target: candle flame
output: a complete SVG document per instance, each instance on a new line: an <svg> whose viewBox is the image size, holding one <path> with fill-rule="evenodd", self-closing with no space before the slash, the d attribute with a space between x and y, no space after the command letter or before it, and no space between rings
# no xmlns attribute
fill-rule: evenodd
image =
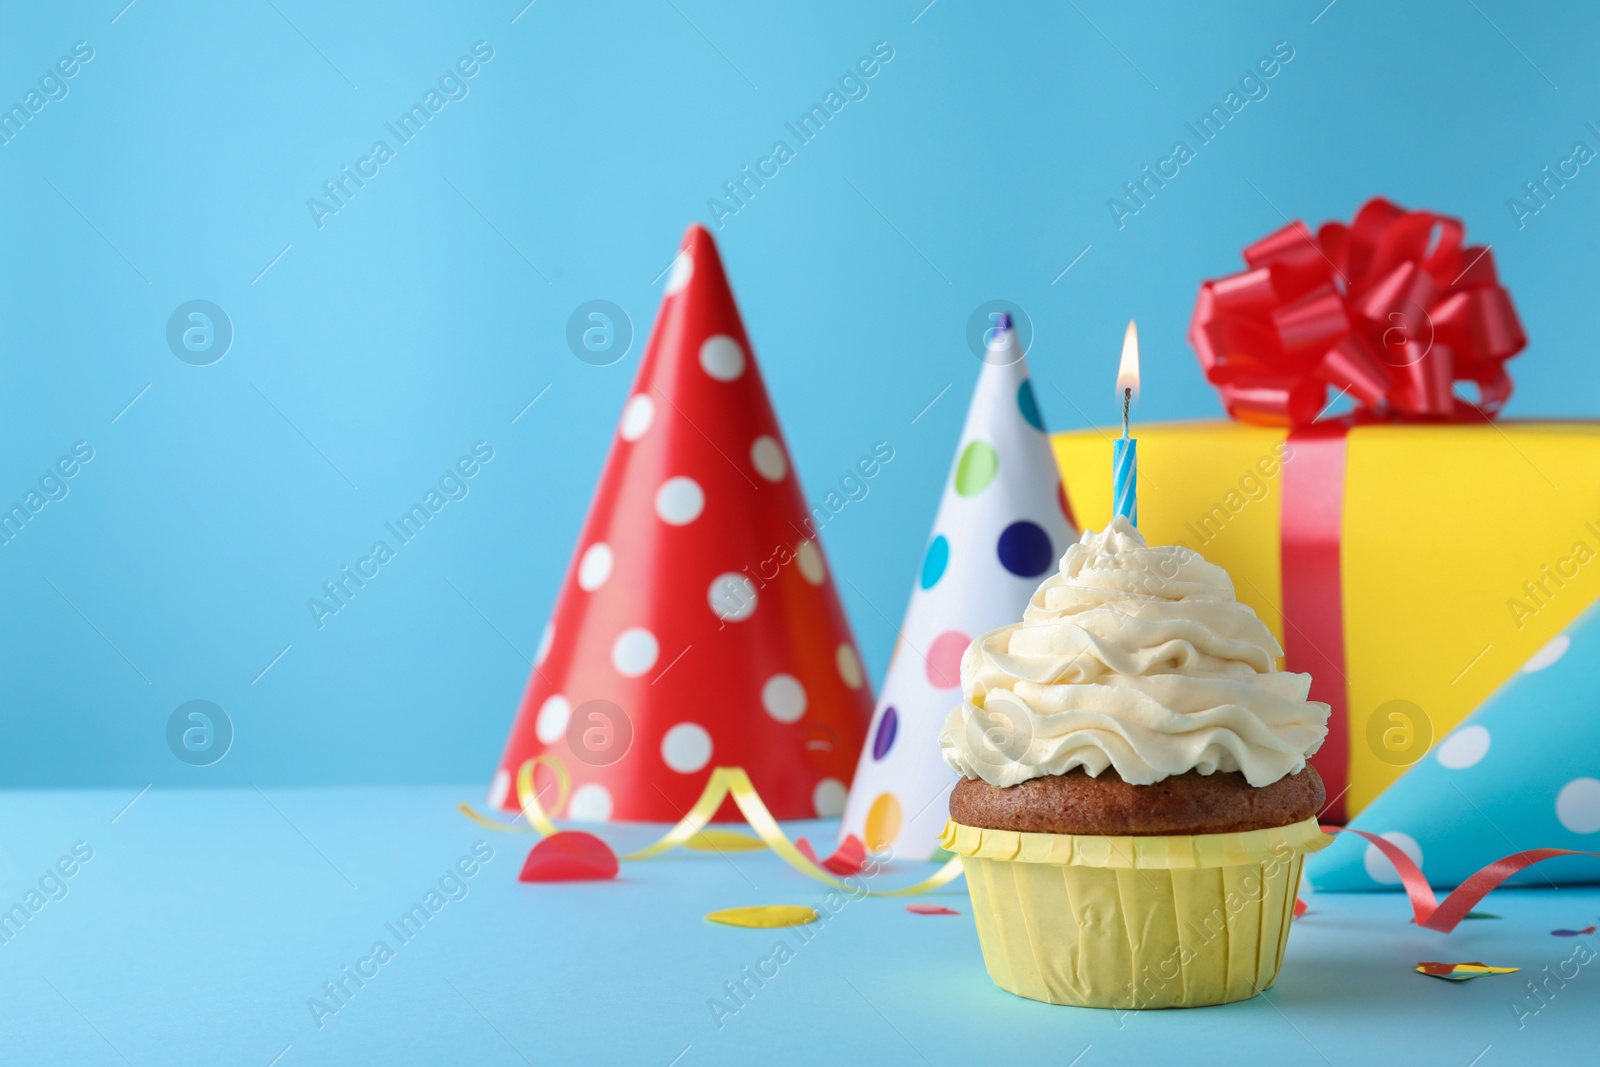
<svg viewBox="0 0 1600 1067"><path fill-rule="evenodd" d="M1130 320L1126 330L1116 382L1117 396L1121 398L1125 390L1131 390L1133 397L1137 398L1140 386L1139 352L1136 323Z"/></svg>

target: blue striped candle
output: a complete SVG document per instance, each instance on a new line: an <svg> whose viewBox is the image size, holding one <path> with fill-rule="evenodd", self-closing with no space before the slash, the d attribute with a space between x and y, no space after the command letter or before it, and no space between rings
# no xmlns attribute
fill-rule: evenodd
<svg viewBox="0 0 1600 1067"><path fill-rule="evenodd" d="M1122 437L1114 441L1113 460L1114 514L1125 518L1136 527L1138 523L1137 488L1137 440L1129 434L1129 420L1131 402L1139 387L1139 356L1136 324L1131 319L1126 329L1116 385L1122 406Z"/></svg>
<svg viewBox="0 0 1600 1067"><path fill-rule="evenodd" d="M1114 496L1114 515L1125 517L1134 525L1138 525L1137 480L1137 438L1123 437L1113 440Z"/></svg>

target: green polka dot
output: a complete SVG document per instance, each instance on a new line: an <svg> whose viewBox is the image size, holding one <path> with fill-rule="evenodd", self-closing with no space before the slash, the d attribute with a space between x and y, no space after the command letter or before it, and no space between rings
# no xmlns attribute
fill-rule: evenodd
<svg viewBox="0 0 1600 1067"><path fill-rule="evenodd" d="M985 489L994 479L998 471L999 459L996 450L984 440L974 440L964 449L958 463L955 478L955 491L964 496L973 496Z"/></svg>

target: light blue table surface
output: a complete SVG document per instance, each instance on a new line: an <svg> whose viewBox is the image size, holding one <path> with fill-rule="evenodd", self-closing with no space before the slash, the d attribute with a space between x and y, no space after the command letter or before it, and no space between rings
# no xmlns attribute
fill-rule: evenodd
<svg viewBox="0 0 1600 1067"><path fill-rule="evenodd" d="M1001 993L985 976L962 882L925 898L961 910L961 917L917 917L899 900L856 900L806 932L812 935L720 1029L708 1004L794 932L734 929L705 922L706 911L755 903L821 904L826 891L765 853L684 853L626 866L618 882L527 886L515 880L531 837L484 833L454 810L480 788L244 790L0 792L0 908L21 902L44 881L43 903L0 948L0 1060L7 1064L207 1065L628 1063L690 1066L715 1063L1163 1063L1498 1064L1595 1062L1600 1055L1600 967L1591 962L1599 938L1555 938L1550 931L1596 923L1600 889L1500 891L1484 907L1503 918L1467 922L1449 937L1414 928L1399 894L1312 895L1312 912L1297 922L1278 986L1251 1002L1216 1008L1130 1014L1046 1006ZM406 943L388 929L485 838L494 857L481 865ZM393 951L386 962L319 1024L308 1004L381 941ZM1525 971L1456 985L1414 974L1417 960L1476 960ZM1542 1006L1523 984L1564 968L1577 977L1547 980ZM928 868L900 865L880 884L923 876ZM622 845L645 839L646 827L609 831ZM831 827L821 823L789 827L828 840Z"/></svg>

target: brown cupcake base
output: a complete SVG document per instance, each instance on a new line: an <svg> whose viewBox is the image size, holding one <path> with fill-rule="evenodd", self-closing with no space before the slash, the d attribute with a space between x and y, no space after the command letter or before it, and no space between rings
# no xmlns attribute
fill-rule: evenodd
<svg viewBox="0 0 1600 1067"><path fill-rule="evenodd" d="M962 779L952 790L949 816L958 823L981 828L1030 832L1124 836L1184 835L1236 832L1289 825L1318 814L1326 797L1321 779L1309 765L1305 769L1262 788L1252 787L1239 772L1218 772L1208 776L1193 771L1149 785L1129 785L1110 767L1095 778L1078 768L1065 774L1035 778L1012 787L996 787L977 779Z"/></svg>

